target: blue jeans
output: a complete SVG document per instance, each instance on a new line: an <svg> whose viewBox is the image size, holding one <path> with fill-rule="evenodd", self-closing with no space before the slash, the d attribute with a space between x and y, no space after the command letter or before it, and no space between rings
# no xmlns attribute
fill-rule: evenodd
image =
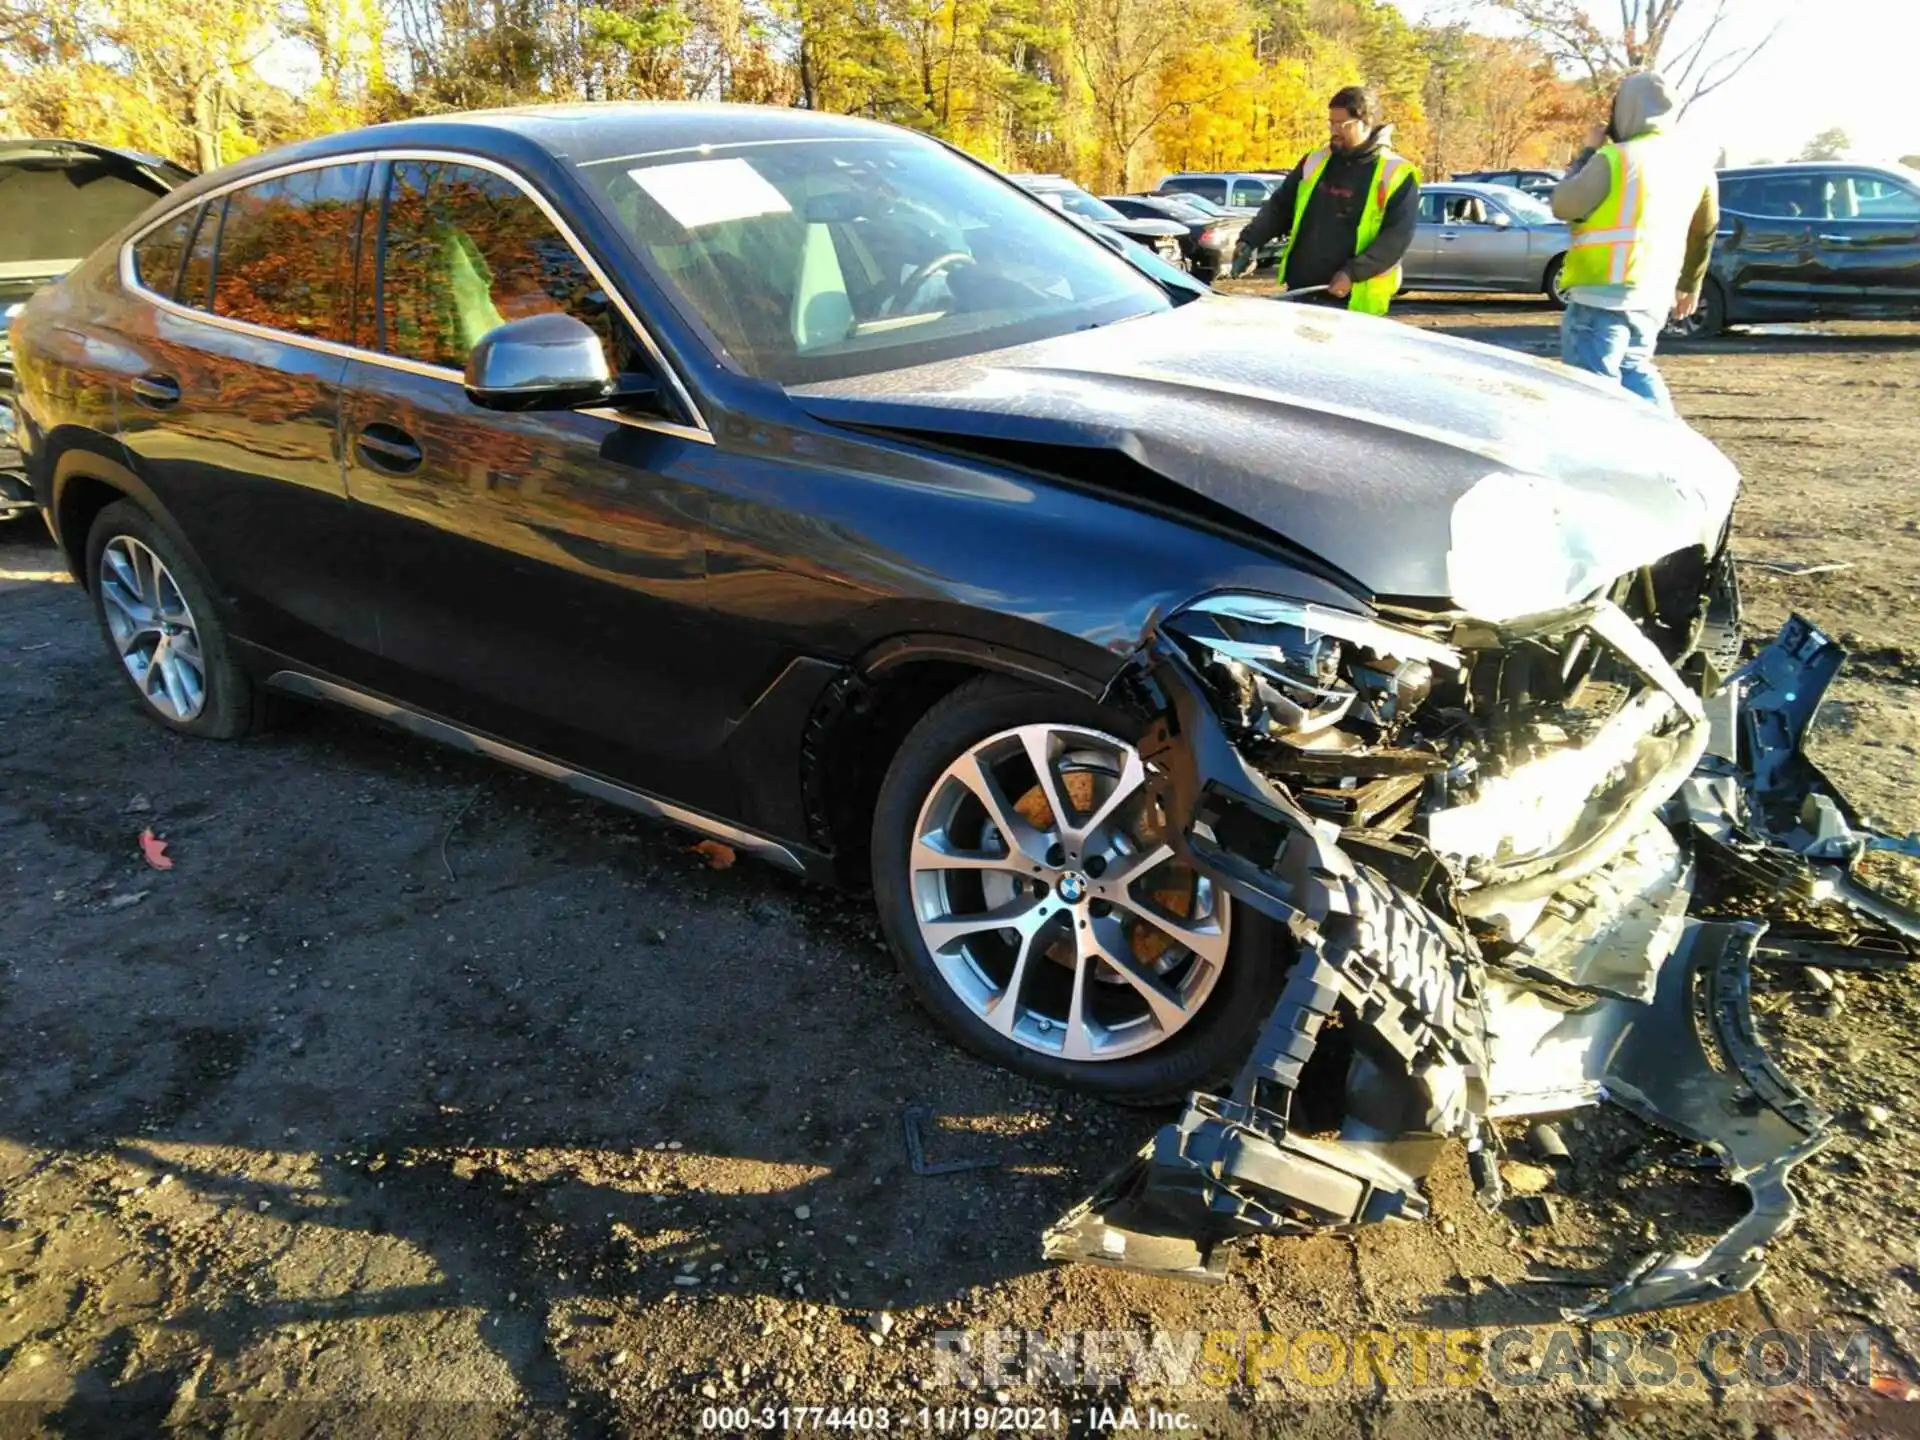
<svg viewBox="0 0 1920 1440"><path fill-rule="evenodd" d="M1665 313L1654 311L1617 311L1571 302L1563 314L1561 339L1563 363L1616 380L1628 390L1672 413L1673 408L1667 387L1652 361L1657 339L1667 320Z"/></svg>

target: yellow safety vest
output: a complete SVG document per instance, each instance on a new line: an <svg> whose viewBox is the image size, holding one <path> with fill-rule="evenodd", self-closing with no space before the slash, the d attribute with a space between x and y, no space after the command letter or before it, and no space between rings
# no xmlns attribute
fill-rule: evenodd
<svg viewBox="0 0 1920 1440"><path fill-rule="evenodd" d="M1356 253L1364 252L1381 231L1387 203L1402 185L1419 178L1412 163L1384 149L1378 156L1366 204L1358 221ZM1331 151L1323 147L1307 157L1297 191L1292 226L1279 258L1277 272L1280 283L1285 284L1287 264L1313 190L1330 160ZM1349 310L1385 316L1391 300L1401 287L1402 271L1398 264L1378 276L1353 283L1348 303Z"/></svg>
<svg viewBox="0 0 1920 1440"><path fill-rule="evenodd" d="M1625 285L1635 283L1646 251L1643 227L1646 205L1646 147L1664 141L1663 135L1653 130L1624 143L1608 141L1596 153L1606 159L1611 177L1607 198L1589 216L1571 224L1571 244L1562 272L1562 287L1582 285Z"/></svg>

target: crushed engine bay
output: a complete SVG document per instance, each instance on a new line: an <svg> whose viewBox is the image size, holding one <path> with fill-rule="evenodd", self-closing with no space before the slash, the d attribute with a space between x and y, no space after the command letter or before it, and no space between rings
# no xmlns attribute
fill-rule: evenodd
<svg viewBox="0 0 1920 1440"><path fill-rule="evenodd" d="M1905 960L1920 942L1920 919L1872 891L1853 872L1868 849L1916 847L1868 828L1800 748L1844 652L1798 616L1749 662L1739 666L1738 603L1725 550L1711 567L1682 555L1627 576L1583 606L1490 626L1463 615L1382 608L1378 620L1248 594L1208 597L1151 626L1109 697L1148 720L1141 751L1175 853L1242 903L1278 922L1285 981L1228 1094L1194 1093L1181 1116L1045 1235L1044 1254L1199 1280L1224 1279L1232 1240L1424 1217L1423 1179L1444 1144L1461 1140L1482 1202L1500 1202L1498 1119L1549 1114L1607 1101L1710 1151L1752 1198L1747 1216L1702 1255L1653 1255L1576 1315L1613 1316L1718 1298L1750 1287L1764 1264L1762 1247L1793 1224L1790 1170L1825 1143L1829 1118L1769 1061L1754 1035L1748 978L1766 923L1689 917L1700 867L1714 867ZM1337 1124L1303 1122L1302 1074L1337 1029Z"/></svg>

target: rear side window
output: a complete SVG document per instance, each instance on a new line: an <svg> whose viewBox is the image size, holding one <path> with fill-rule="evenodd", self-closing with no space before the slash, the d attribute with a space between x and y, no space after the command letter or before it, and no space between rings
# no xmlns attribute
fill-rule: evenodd
<svg viewBox="0 0 1920 1440"><path fill-rule="evenodd" d="M200 309L210 309L214 260L225 203L223 198L201 207L198 223L188 247L176 297L180 303Z"/></svg>
<svg viewBox="0 0 1920 1440"><path fill-rule="evenodd" d="M191 207L141 238L132 246L136 279L143 288L166 298L173 297L184 257L199 215L199 207Z"/></svg>
<svg viewBox="0 0 1920 1440"><path fill-rule="evenodd" d="M299 171L234 191L227 197L213 281L213 313L299 335L347 343L352 341L350 302L352 269L361 206L370 167L360 162Z"/></svg>
<svg viewBox="0 0 1920 1440"><path fill-rule="evenodd" d="M469 352L484 334L507 321L555 311L570 313L599 332L613 369L624 369L625 335L596 279L537 204L507 178L477 167L446 160L394 161L384 202L384 240L381 255L380 341L385 353L429 364L463 370Z"/></svg>

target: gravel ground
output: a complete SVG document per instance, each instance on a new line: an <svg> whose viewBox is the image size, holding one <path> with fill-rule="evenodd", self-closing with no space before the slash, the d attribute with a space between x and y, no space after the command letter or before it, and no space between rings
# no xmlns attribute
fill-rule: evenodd
<svg viewBox="0 0 1920 1440"><path fill-rule="evenodd" d="M892 1427L967 1434L1019 1416L956 1416L937 1407L995 1398L954 1384L935 1342L947 1330L1133 1333L1459 1330L1484 1347L1517 1328L1547 1381L1539 1385L1313 1385L1313 1366L1283 1365L1255 1388L1146 1378L1104 1391L1037 1369L998 1388L1059 1435L1107 1429L1088 1403L1156 1404L1207 1434L1905 1433L1907 1409L1853 1387L1579 1387L1552 1371L1558 1315L1652 1249L1703 1243L1740 1212L1742 1195L1616 1112L1588 1112L1566 1132L1576 1162L1547 1220L1522 1196L1495 1214L1475 1205L1457 1152L1435 1174L1429 1222L1261 1246L1223 1287L1193 1287L1037 1260L1037 1235L1163 1118L1064 1097L988 1069L945 1044L908 1000L864 905L749 863L714 871L684 836L339 713L299 710L263 738L231 746L174 739L143 720L114 679L85 602L32 527L13 527L0 552L0 1432L212 1431L241 1418L265 1433L689 1434L737 1427L719 1405L887 1407ZM1822 723L1821 758L1874 819L1899 831L1920 829L1920 479L1920 327L1844 327L1733 338L1673 354L1664 365L1683 409L1748 475L1736 531L1754 630L1802 610L1855 650ZM1920 1265L1914 984L1907 976L1821 975L1786 966L1761 976L1762 1036L1840 1120L1832 1147L1798 1173L1807 1212L1751 1295L1609 1327L1645 1339L1667 1326L1684 1353L1713 1330L1867 1330L1883 1395L1908 1393ZM1408 304L1409 322L1550 350L1555 316L1531 301ZM907 1104L932 1107L931 1155L998 1157L998 1167L935 1177L911 1173L900 1128ZM136 841L147 826L166 840L174 869L148 869Z"/></svg>

